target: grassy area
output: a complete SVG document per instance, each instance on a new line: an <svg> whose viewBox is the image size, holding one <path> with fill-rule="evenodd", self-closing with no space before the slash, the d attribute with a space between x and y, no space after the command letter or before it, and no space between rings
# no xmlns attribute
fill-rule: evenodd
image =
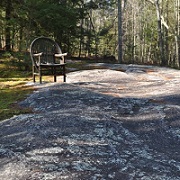
<svg viewBox="0 0 180 180"><path fill-rule="evenodd" d="M29 94L34 90L33 87L27 86L25 84L30 81L32 81L32 78L31 71L32 70L28 71L23 70L23 66L20 67L18 63L20 63L19 62L18 58L14 59L14 57L7 57L2 56L0 59L0 120L3 120L11 117L15 115L27 113L29 113L33 111L29 108L23 108L18 105L18 102L22 100ZM82 61L78 61L75 63L69 63L67 67L68 68L83 69L83 68L86 63L87 62ZM53 79L49 76L49 80ZM48 80L48 78L46 75L46 80Z"/></svg>
<svg viewBox="0 0 180 180"><path fill-rule="evenodd" d="M31 109L19 107L18 105L18 101L22 100L24 98L30 93L33 91L33 87L29 87L24 85L29 81L30 81L31 75L30 77L31 72L26 72L18 69L16 66L10 65L7 66L7 61L9 61L9 59L3 58L4 59L0 59L0 120L3 120L19 114L32 112L31 111Z"/></svg>
<svg viewBox="0 0 180 180"><path fill-rule="evenodd" d="M24 98L34 90L33 87L27 86L25 84L30 81L32 81L31 70L27 71L23 70L24 69L21 63L23 63L17 58L16 58L9 56L8 57L2 56L0 59L0 120L3 120L11 117L15 115L32 112L33 111L29 108L23 108L18 106L18 102L22 100ZM89 63L93 63L95 61L81 60L72 60L72 62L67 64L67 72L76 70L91 69L93 68L91 67L86 66L88 62ZM52 77L49 77L49 81L51 81ZM46 80L47 82L48 78L46 75Z"/></svg>

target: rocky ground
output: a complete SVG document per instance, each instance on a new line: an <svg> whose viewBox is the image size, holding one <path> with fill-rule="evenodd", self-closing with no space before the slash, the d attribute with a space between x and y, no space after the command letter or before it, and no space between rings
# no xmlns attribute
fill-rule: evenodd
<svg viewBox="0 0 180 180"><path fill-rule="evenodd" d="M35 112L30 114L15 116L0 123L0 180L59 180L63 179L72 180L159 180L180 180L180 94L179 90L180 84L180 71L172 69L148 66L132 65L120 65L99 63L90 65L97 69L78 71L69 73L67 77L67 83L51 83L39 85L35 84L36 91L19 104L24 107L31 107Z"/></svg>

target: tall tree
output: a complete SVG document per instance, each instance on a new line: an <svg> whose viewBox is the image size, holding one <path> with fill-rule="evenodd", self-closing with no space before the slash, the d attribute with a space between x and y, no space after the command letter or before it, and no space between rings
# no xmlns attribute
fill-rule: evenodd
<svg viewBox="0 0 180 180"><path fill-rule="evenodd" d="M180 0L175 0L175 12L176 22L175 35L175 39L176 53L177 61L179 68L180 66Z"/></svg>
<svg viewBox="0 0 180 180"><path fill-rule="evenodd" d="M122 63L123 59L123 55L122 50L123 52L122 44L123 46L122 37L122 0L118 0L118 59L119 63Z"/></svg>
<svg viewBox="0 0 180 180"><path fill-rule="evenodd" d="M160 8L159 0L155 0L154 2L156 7L157 18L158 28L159 44L160 53L161 59L161 64L163 65L167 65L167 60L165 58L165 54L164 41L163 37L162 22L162 17L161 13Z"/></svg>
<svg viewBox="0 0 180 180"><path fill-rule="evenodd" d="M6 8L5 10L6 14L5 18L6 16L6 25L5 34L6 44L5 46L7 51L10 51L11 49L11 25L10 21L12 17L11 15L12 13L11 14L12 10L12 2L11 0L7 0L6 3Z"/></svg>

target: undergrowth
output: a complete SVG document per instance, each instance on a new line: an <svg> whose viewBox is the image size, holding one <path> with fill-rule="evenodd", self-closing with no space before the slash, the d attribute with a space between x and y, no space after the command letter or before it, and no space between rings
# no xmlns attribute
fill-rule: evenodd
<svg viewBox="0 0 180 180"><path fill-rule="evenodd" d="M27 113L31 112L31 108L23 108L18 105L18 102L24 98L30 93L33 91L33 87L28 86L24 85L29 81L31 77L30 76L31 72L26 71L21 69L21 70L16 66L11 63L7 63L10 62L9 56L8 58L2 57L0 59L0 120L8 119L9 118L15 115L21 114L23 113Z"/></svg>

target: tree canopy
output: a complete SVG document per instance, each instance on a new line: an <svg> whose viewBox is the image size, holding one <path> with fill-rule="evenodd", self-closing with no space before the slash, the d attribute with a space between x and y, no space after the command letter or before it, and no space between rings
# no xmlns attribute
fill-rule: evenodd
<svg viewBox="0 0 180 180"><path fill-rule="evenodd" d="M63 50L74 56L81 57L111 57L118 58L118 51L119 49L122 57L122 63L139 63L154 64L177 67L180 67L180 0L166 0L162 1L158 0L111 0L1 0L0 5L0 49L8 51L27 51L30 43L35 37L42 36L48 36L53 38L59 43ZM121 22L118 27L118 20L121 16ZM122 37L118 39L118 33ZM121 10L118 15L118 9Z"/></svg>

